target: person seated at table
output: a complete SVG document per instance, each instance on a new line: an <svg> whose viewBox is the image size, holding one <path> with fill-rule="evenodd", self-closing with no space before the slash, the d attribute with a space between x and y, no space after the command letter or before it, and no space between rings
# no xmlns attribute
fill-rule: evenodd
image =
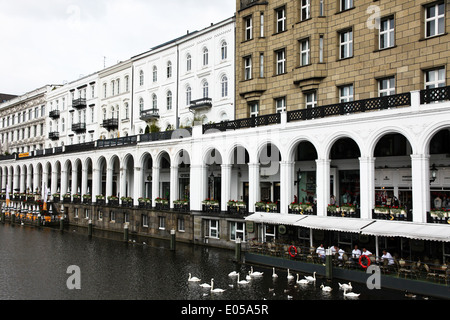
<svg viewBox="0 0 450 320"><path fill-rule="evenodd" d="M381 256L381 260L383 263L384 259L386 259L388 260L388 265L394 265L394 259L390 253L385 250L382 251L383 255Z"/></svg>
<svg viewBox="0 0 450 320"><path fill-rule="evenodd" d="M363 248L363 251L361 255L370 256L373 254L365 248Z"/></svg>
<svg viewBox="0 0 450 320"><path fill-rule="evenodd" d="M354 261L358 260L361 254L361 251L359 250L357 245L355 245L353 250L352 253L352 258Z"/></svg>
<svg viewBox="0 0 450 320"><path fill-rule="evenodd" d="M316 252L321 259L324 260L325 260L325 249L322 243L317 249Z"/></svg>

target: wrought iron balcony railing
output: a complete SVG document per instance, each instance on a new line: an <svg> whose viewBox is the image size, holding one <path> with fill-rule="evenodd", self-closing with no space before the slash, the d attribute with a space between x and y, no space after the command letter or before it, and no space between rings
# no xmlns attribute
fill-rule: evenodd
<svg viewBox="0 0 450 320"><path fill-rule="evenodd" d="M86 132L86 123L79 123L77 124L73 124L72 127L72 131L76 132L77 133L81 133Z"/></svg>
<svg viewBox="0 0 450 320"><path fill-rule="evenodd" d="M144 110L140 112L140 119L143 121L155 120L160 118L159 111L159 109L150 109L148 110Z"/></svg>
<svg viewBox="0 0 450 320"><path fill-rule="evenodd" d="M83 109L87 107L87 103L85 98L80 98L72 101L72 107L76 109Z"/></svg>
<svg viewBox="0 0 450 320"><path fill-rule="evenodd" d="M103 121L103 125L102 126L108 130L114 130L118 129L119 125L119 120L117 119L107 119Z"/></svg>
<svg viewBox="0 0 450 320"><path fill-rule="evenodd" d="M49 117L53 119L57 119L60 118L60 111L58 110L54 110L49 113Z"/></svg>
<svg viewBox="0 0 450 320"><path fill-rule="evenodd" d="M210 98L204 98L200 99L191 101L190 105L190 109L193 110L208 109L212 107L212 99Z"/></svg>
<svg viewBox="0 0 450 320"><path fill-rule="evenodd" d="M49 135L49 139L54 140L52 141L59 140L59 132L50 132Z"/></svg>

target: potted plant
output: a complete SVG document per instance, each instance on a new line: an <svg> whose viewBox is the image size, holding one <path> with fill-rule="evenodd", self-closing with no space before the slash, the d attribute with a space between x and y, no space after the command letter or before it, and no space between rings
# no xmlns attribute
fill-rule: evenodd
<svg viewBox="0 0 450 320"><path fill-rule="evenodd" d="M105 202L105 196L103 195L96 195L96 203L99 204L104 204Z"/></svg>
<svg viewBox="0 0 450 320"><path fill-rule="evenodd" d="M108 204L113 205L117 205L119 204L119 200L117 196L112 195L107 197L108 201Z"/></svg>
<svg viewBox="0 0 450 320"><path fill-rule="evenodd" d="M60 200L60 194L58 193L56 193L52 195L53 199L53 202L59 202ZM27 196L26 197L27 199Z"/></svg>
<svg viewBox="0 0 450 320"><path fill-rule="evenodd" d="M65 193L67 194L64 194L63 198L63 202L66 203L70 203L71 201L71 194L69 193Z"/></svg>
<svg viewBox="0 0 450 320"><path fill-rule="evenodd" d="M138 206L141 208L150 208L151 206L151 200L148 198L147 198L142 197L138 198Z"/></svg>
<svg viewBox="0 0 450 320"><path fill-rule="evenodd" d="M132 207L133 205L133 198L129 197L121 197L122 206L125 207Z"/></svg>

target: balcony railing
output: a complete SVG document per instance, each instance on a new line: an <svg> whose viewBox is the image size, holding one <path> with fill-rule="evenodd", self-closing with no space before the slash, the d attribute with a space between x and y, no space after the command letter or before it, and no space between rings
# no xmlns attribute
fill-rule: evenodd
<svg viewBox="0 0 450 320"><path fill-rule="evenodd" d="M257 0L240 0L240 8L241 10L251 6L255 4L261 3L263 4L267 3L267 1Z"/></svg>
<svg viewBox="0 0 450 320"><path fill-rule="evenodd" d="M97 148L104 148L121 146L132 145L137 144L137 136L127 136L129 137L124 137L115 139L103 140L98 140L97 143Z"/></svg>
<svg viewBox="0 0 450 320"><path fill-rule="evenodd" d="M190 105L190 109L193 110L195 110L208 109L212 107L212 99L210 98L204 98L200 99L191 101Z"/></svg>
<svg viewBox="0 0 450 320"><path fill-rule="evenodd" d="M49 116L50 118L55 119L59 119L60 117L60 111L58 110L52 110L54 111L50 111Z"/></svg>
<svg viewBox="0 0 450 320"><path fill-rule="evenodd" d="M159 111L159 109L150 109L148 110L144 110L140 112L140 119L143 121L155 120L160 118Z"/></svg>
<svg viewBox="0 0 450 320"><path fill-rule="evenodd" d="M59 132L50 132L49 135L49 139L54 140L52 141L59 140Z"/></svg>
<svg viewBox="0 0 450 320"><path fill-rule="evenodd" d="M77 124L73 124L72 127L72 131L76 132L77 133L81 133L86 132L86 123L79 123Z"/></svg>
<svg viewBox="0 0 450 320"><path fill-rule="evenodd" d="M172 131L155 132L153 133L143 134L139 136L140 138L140 142L164 141L166 140L177 139L188 138L192 136L192 129L190 128L183 128L185 129L180 129Z"/></svg>
<svg viewBox="0 0 450 320"><path fill-rule="evenodd" d="M103 121L103 125L102 126L108 130L114 130L118 129L119 125L119 120L117 119L107 119Z"/></svg>
<svg viewBox="0 0 450 320"><path fill-rule="evenodd" d="M83 109L87 107L87 103L85 98L80 98L72 101L72 107L76 109Z"/></svg>
<svg viewBox="0 0 450 320"><path fill-rule="evenodd" d="M404 106L411 106L411 94L406 92L405 94L401 94L382 97L355 101L350 102L318 107L314 108L291 111L287 112L287 121L289 122L301 120L309 120L319 118L349 114L366 112L368 111L379 110Z"/></svg>
<svg viewBox="0 0 450 320"><path fill-rule="evenodd" d="M446 100L450 100L450 86L445 86L447 87L442 87L422 90L420 93L420 103L423 104L429 104L435 102L443 101Z"/></svg>
<svg viewBox="0 0 450 320"><path fill-rule="evenodd" d="M207 124L203 125L203 133L205 133L209 130L217 130L221 131L234 130L245 128L249 128L268 125L273 124L281 124L281 114L277 113L275 114L267 115L258 117L254 117L245 119L241 119L232 121L223 122L215 124Z"/></svg>

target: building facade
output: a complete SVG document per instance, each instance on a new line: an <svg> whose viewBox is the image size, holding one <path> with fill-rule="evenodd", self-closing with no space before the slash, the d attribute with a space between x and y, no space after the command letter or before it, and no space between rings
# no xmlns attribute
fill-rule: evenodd
<svg viewBox="0 0 450 320"><path fill-rule="evenodd" d="M237 0L236 29L237 52L236 57L236 113L238 119L270 114L284 110L308 109L316 107L401 93L448 84L449 36L447 30L449 23L448 4L443 1L360 1L356 0L316 1L305 0L287 1L278 0L270 1Z"/></svg>

